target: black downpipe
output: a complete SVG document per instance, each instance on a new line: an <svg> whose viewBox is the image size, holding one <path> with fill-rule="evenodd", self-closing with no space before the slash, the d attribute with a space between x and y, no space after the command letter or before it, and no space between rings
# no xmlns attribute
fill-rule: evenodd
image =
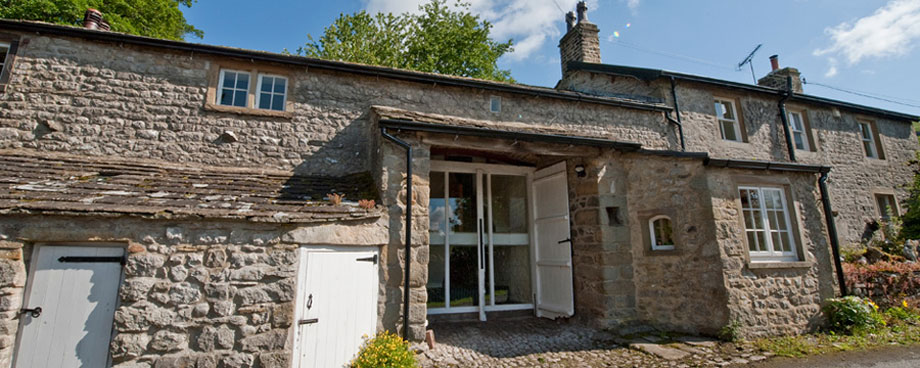
<svg viewBox="0 0 920 368"><path fill-rule="evenodd" d="M791 162L796 162L795 153L795 147L794 147L785 104L786 100L793 96L792 85L792 80L790 76L787 76L787 85L785 93L779 102L779 106L784 133L789 156Z"/></svg>
<svg viewBox="0 0 920 368"><path fill-rule="evenodd" d="M668 118L677 125L678 129L681 146L682 151L686 151L685 141L684 136L678 99L676 92L676 85L674 77L670 77L671 92L673 100L675 113L676 113L676 122Z"/></svg>
<svg viewBox="0 0 920 368"><path fill-rule="evenodd" d="M826 182L828 178L828 171L823 171L819 179L819 184L821 195L821 199L826 220L836 271L841 296L847 296L847 291L843 271L840 259L838 236L831 205Z"/></svg>
<svg viewBox="0 0 920 368"><path fill-rule="evenodd" d="M404 305L403 306L403 338L408 341L409 325L410 280L411 249L412 209L412 159L413 151L411 145L404 141L388 133L386 128L381 128L382 136L389 140L406 149L407 180L406 195L406 211L405 226L406 230L405 247Z"/></svg>

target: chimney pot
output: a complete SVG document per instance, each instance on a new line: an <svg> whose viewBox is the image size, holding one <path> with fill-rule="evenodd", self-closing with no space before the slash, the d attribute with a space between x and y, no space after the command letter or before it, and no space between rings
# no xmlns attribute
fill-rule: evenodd
<svg viewBox="0 0 920 368"><path fill-rule="evenodd" d="M83 22L84 28L91 29L96 29L100 28L100 24L103 22L102 17L102 13L97 10L92 8L88 8L85 13Z"/></svg>
<svg viewBox="0 0 920 368"><path fill-rule="evenodd" d="M778 55L773 55L769 57L771 64L772 67L772 71L775 71L779 69L779 64Z"/></svg>
<svg viewBox="0 0 920 368"><path fill-rule="evenodd" d="M566 13L566 18L565 18L567 26L567 32L572 30L572 29L575 25L576 17L574 12L570 11L570 12Z"/></svg>
<svg viewBox="0 0 920 368"><path fill-rule="evenodd" d="M580 23L585 22L589 22L587 18L587 11L588 9L585 1L579 1L577 5L577 22Z"/></svg>

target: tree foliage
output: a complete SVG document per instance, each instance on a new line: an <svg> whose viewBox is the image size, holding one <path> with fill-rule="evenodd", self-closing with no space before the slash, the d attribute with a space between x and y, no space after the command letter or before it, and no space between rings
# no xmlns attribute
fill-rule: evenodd
<svg viewBox="0 0 920 368"><path fill-rule="evenodd" d="M420 7L420 14L379 14L371 15L364 11L348 15L342 14L327 28L318 40L308 35L308 43L298 50L299 54L325 59L346 61L428 72L502 81L513 82L509 71L497 68L497 60L506 53L512 51L512 40L500 44L490 38L491 23L469 12L469 4L458 2L453 7L448 5L445 0L432 0Z"/></svg>
<svg viewBox="0 0 920 368"><path fill-rule="evenodd" d="M908 187L909 197L906 203L902 203L902 207L906 209L906 213L901 217L902 225L899 238L904 239L920 239L920 152L918 152L916 158L909 163L914 169L914 176L913 181Z"/></svg>
<svg viewBox="0 0 920 368"><path fill-rule="evenodd" d="M32 20L68 25L81 26L85 11L89 8L94 8L103 13L103 17L110 25L113 31L165 39L182 40L189 34L199 38L203 36L203 32L188 24L179 6L191 7L197 0L0 0L0 18Z"/></svg>

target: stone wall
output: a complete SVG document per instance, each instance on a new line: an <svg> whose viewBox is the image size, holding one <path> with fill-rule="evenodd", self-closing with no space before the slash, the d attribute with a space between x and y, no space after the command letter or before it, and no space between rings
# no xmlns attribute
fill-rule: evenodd
<svg viewBox="0 0 920 368"><path fill-rule="evenodd" d="M8 365L14 349L12 342L15 338L29 259L34 244L45 241L64 242L98 242L121 244L126 247L128 258L119 292L119 299L110 351L113 365L119 367L223 366L228 367L287 367L292 353L294 304L297 287L298 248L305 244L337 244L328 237L314 236L318 233L347 233L342 227L350 225L358 237L341 236L341 244L358 245L380 244L386 237L384 222L365 221L338 224L336 229L313 226L289 226L220 221L175 222L119 218L94 219L85 217L7 216L0 219L0 237L4 258L0 260L0 266L4 271L0 277L0 365ZM395 328L385 325L381 316L379 324L383 328Z"/></svg>
<svg viewBox="0 0 920 368"><path fill-rule="evenodd" d="M8 88L0 97L0 148L29 148L92 155L113 155L230 166L293 169L300 173L336 175L372 170L373 136L380 134L369 120L370 105L378 105L484 120L515 122L555 127L573 132L641 143L653 148L677 148L677 140L662 113L507 92L409 82L319 69L230 59L199 53L187 53L66 38L27 34L20 46ZM220 112L204 108L209 72L221 65L241 65L253 68L272 68L290 74L289 97L293 107L289 118ZM502 96L501 113L490 113L489 102L492 95ZM239 141L229 143L219 138L226 130L234 133Z"/></svg>
<svg viewBox="0 0 920 368"><path fill-rule="evenodd" d="M820 310L823 300L834 296L835 285L830 250L827 240L815 174L779 174L767 177L761 172L738 170L722 170L712 169L708 180L712 193L712 206L716 236L719 240L726 291L728 295L729 321L737 321L743 326L740 332L747 337L773 335L799 334L810 331L824 323ZM751 181L788 188L787 204L797 232L794 236L799 262L772 264L768 266L750 263L742 225L738 183L750 183Z"/></svg>

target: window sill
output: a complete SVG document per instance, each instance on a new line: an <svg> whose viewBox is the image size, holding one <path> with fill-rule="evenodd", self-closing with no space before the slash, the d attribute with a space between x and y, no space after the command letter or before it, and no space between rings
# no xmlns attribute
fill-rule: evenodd
<svg viewBox="0 0 920 368"><path fill-rule="evenodd" d="M282 111L259 109L220 105L211 103L206 103L204 109L208 111L222 112L227 113L232 113L240 115L248 115L283 118L288 119L293 119L293 112L289 111Z"/></svg>
<svg viewBox="0 0 920 368"><path fill-rule="evenodd" d="M803 261L764 261L760 262L756 261L750 261L747 265L749 269L782 269L805 268L810 268L813 266L813 262Z"/></svg>

